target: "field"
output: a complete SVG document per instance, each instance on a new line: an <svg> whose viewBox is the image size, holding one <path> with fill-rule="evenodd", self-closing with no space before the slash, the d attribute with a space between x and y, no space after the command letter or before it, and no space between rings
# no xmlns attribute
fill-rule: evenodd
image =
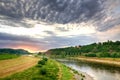
<svg viewBox="0 0 120 80"><path fill-rule="evenodd" d="M19 57L19 55L13 54L0 54L0 60L12 59L15 58Z"/></svg>
<svg viewBox="0 0 120 80"><path fill-rule="evenodd" d="M65 66L64 65L57 62L53 60L50 60L50 59L46 61L45 62L40 60L36 66L30 65L34 67L32 67L23 71L13 74L3 78L0 78L0 80L74 80L73 76L74 77L73 73L71 73L70 69ZM23 57L27 59L29 59L25 61L27 62L28 60L32 60L30 57ZM3 71L7 71L4 69L4 70L2 69ZM25 65L25 63L20 63L23 64ZM17 65L15 66L19 67L20 65L19 66ZM19 61L17 59L17 61L15 63ZM32 59L35 60L36 62L36 59ZM8 70L10 69L9 67ZM27 66L26 68L28 68ZM5 73L4 75L6 75Z"/></svg>
<svg viewBox="0 0 120 80"><path fill-rule="evenodd" d="M0 60L0 78L8 76L17 72L19 72L27 69L35 65L36 65L36 64L39 59L34 57L22 56L17 58L5 60Z"/></svg>

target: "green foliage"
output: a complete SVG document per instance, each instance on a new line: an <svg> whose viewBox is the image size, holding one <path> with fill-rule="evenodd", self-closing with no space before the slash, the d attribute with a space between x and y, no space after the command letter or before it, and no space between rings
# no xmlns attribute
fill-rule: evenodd
<svg viewBox="0 0 120 80"><path fill-rule="evenodd" d="M37 64L36 67L42 67L42 64Z"/></svg>
<svg viewBox="0 0 120 80"><path fill-rule="evenodd" d="M56 61L51 60L47 60L49 61L46 61L46 64L41 66L42 67L37 67L35 66L26 70L22 72L17 73L5 78L1 78L0 80L58 80L58 75L59 69L57 64Z"/></svg>
<svg viewBox="0 0 120 80"><path fill-rule="evenodd" d="M13 54L0 54L0 60L12 59L15 58L19 57L19 55Z"/></svg>
<svg viewBox="0 0 120 80"><path fill-rule="evenodd" d="M62 79L60 80L73 80L73 74L71 72L70 68L69 68L66 66L65 65L61 65L62 73Z"/></svg>
<svg viewBox="0 0 120 80"><path fill-rule="evenodd" d="M45 60L42 60L38 61L38 64L45 65L46 61Z"/></svg>
<svg viewBox="0 0 120 80"><path fill-rule="evenodd" d="M9 54L29 54L29 52L23 49L14 49L6 48L2 48L4 49L0 49L0 54L6 53Z"/></svg>
<svg viewBox="0 0 120 80"><path fill-rule="evenodd" d="M97 57L96 54L92 53L89 53L84 55L87 57Z"/></svg>
<svg viewBox="0 0 120 80"><path fill-rule="evenodd" d="M94 43L89 45L79 46L71 47L63 48L51 49L46 52L46 54L51 54L51 57L59 57L63 58L71 56L72 57L80 55L79 56L95 57L109 57L116 58L120 57L120 41L113 42L111 41L106 41L108 42L98 43Z"/></svg>
<svg viewBox="0 0 120 80"><path fill-rule="evenodd" d="M44 61L48 61L48 59L47 58L43 58Z"/></svg>
<svg viewBox="0 0 120 80"><path fill-rule="evenodd" d="M42 75L46 75L47 73L47 71L45 67L40 69L40 74Z"/></svg>
<svg viewBox="0 0 120 80"><path fill-rule="evenodd" d="M38 61L38 65L36 65L41 67L42 65L46 65L44 64L49 60L46 58L42 58L42 60Z"/></svg>

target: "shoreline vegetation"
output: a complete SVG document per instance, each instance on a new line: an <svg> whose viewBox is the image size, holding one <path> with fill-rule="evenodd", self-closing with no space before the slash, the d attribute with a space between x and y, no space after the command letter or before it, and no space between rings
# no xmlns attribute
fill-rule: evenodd
<svg viewBox="0 0 120 80"><path fill-rule="evenodd" d="M81 45L69 47L61 48L51 49L46 52L45 52L48 56L53 57L54 57L58 58L56 57L61 58L72 57L81 56L90 57L95 58L93 57L104 58L120 58L120 41L113 42L111 41L107 41L109 42L104 42L100 43L102 42L90 44L89 45L85 45L81 46Z"/></svg>
<svg viewBox="0 0 120 80"><path fill-rule="evenodd" d="M73 57L70 59L74 59L84 61L95 63L106 65L112 66L115 67L120 67L120 58L100 58L94 57L96 58L84 57Z"/></svg>
<svg viewBox="0 0 120 80"><path fill-rule="evenodd" d="M21 77L24 80L36 80L41 79L45 80L45 79L48 80L50 80L52 76L53 76L52 80L93 80L95 79L88 74L83 72L78 72L74 70L69 67L68 67L61 63L54 60L48 59L46 61L48 60L48 62L44 63L44 60L42 63L40 59L40 62L37 62L41 65L32 66L34 67L31 66L31 68L27 68L26 70L18 71L16 74L16 72L9 76L4 78L0 78L0 80L4 80L8 79L10 80L14 79L21 80ZM120 67L120 58L99 58L83 57L70 57L70 59L81 60L89 62L93 62L101 64L106 64L114 66ZM27 75L29 74L33 75L30 79L26 78L31 75ZM7 60L0 60L3 61L9 61ZM54 66L54 69L55 70L51 71L53 68ZM44 77L50 77L49 78L49 79L47 78L47 79ZM38 77L41 75L43 77ZM50 74L52 75L48 75L48 73ZM13 59L12 59L10 60L15 60ZM38 66L37 68L35 67ZM36 72L33 71L38 71ZM38 73L39 70L39 75ZM15 59L17 59L16 57ZM42 70L42 74L41 72ZM51 73L52 72L54 73Z"/></svg>
<svg viewBox="0 0 120 80"><path fill-rule="evenodd" d="M1 60L1 63L7 63L3 65L1 65L6 67L4 67L6 69L2 69L3 67L1 67L2 72L3 70L4 72L4 74L1 73L0 80L93 80L92 77L91 77L87 74L82 72L78 72L71 68L66 66L66 65L63 64L54 60L46 58L40 59L40 57L38 62L38 58L34 57L25 56L21 56L21 57L13 59L5 60ZM14 67L14 65L19 68L18 65L21 66L24 66L25 67L24 64L25 63L26 64L24 61L26 58L27 63L28 62L28 64L32 62L28 61L30 60L36 60L34 61L35 63L35 64L31 66L25 68L26 69L16 70L10 71L10 73L6 71L11 70L12 70L11 68L12 67ZM11 64L13 65L6 66L8 67L4 66L10 64L9 63L9 62L13 62ZM17 66L16 62L21 64L20 65L18 64ZM23 62L23 63L21 63L19 62ZM9 69L9 66L12 66L10 67ZM30 59L33 58L35 59Z"/></svg>

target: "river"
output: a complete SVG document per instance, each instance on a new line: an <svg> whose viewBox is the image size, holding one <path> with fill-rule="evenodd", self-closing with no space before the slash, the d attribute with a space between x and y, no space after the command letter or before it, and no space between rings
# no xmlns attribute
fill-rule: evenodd
<svg viewBox="0 0 120 80"><path fill-rule="evenodd" d="M92 77L93 77L94 80L120 80L120 68L115 67L101 64L96 63L92 63L78 60L71 60L59 59L57 60L72 68L78 71L79 72L84 72L88 74Z"/></svg>

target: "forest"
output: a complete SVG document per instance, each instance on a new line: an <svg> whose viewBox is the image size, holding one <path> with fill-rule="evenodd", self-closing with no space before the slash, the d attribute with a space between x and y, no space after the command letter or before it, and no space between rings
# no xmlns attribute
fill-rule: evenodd
<svg viewBox="0 0 120 80"><path fill-rule="evenodd" d="M110 41L108 40L107 42L103 42L95 43L87 45L83 45L83 46L80 45L72 47L61 48L51 49L46 52L46 54L51 55L49 56L60 57L66 57L75 56L79 56L94 57L107 57L116 58L120 58L120 41L114 41L116 42Z"/></svg>

